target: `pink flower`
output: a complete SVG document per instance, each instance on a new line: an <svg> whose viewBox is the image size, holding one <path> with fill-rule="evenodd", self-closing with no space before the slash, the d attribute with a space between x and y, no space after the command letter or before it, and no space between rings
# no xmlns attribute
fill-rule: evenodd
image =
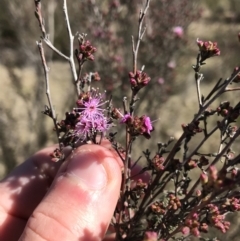
<svg viewBox="0 0 240 241"><path fill-rule="evenodd" d="M167 68L174 69L176 68L176 62L174 60L170 60L172 61L168 62L167 66L169 67Z"/></svg>
<svg viewBox="0 0 240 241"><path fill-rule="evenodd" d="M148 86L148 84L151 79L146 73L139 70L137 70L135 75L133 72L129 72L129 77L132 90L136 91L137 92L142 88L146 86L147 84Z"/></svg>
<svg viewBox="0 0 240 241"><path fill-rule="evenodd" d="M85 139L89 133L92 128L92 124L89 120L85 118L81 118L81 120L76 124L75 129L75 134L79 136L80 139Z"/></svg>
<svg viewBox="0 0 240 241"><path fill-rule="evenodd" d="M101 99L99 98L91 98L90 100L83 103L84 107L82 108L83 110L81 114L86 117L86 118L91 119L95 118L99 116L103 116L103 109L99 107L105 103L101 103Z"/></svg>
<svg viewBox="0 0 240 241"><path fill-rule="evenodd" d="M143 122L146 129L146 133L150 134L150 133L153 129L150 118L147 116L143 116Z"/></svg>
<svg viewBox="0 0 240 241"><path fill-rule="evenodd" d="M175 28L174 26L172 30L176 37L181 38L183 37L184 32L182 27L180 26L175 26Z"/></svg>
<svg viewBox="0 0 240 241"><path fill-rule="evenodd" d="M150 231L146 231L144 235L144 237L143 241L157 241L158 240L158 236L156 232Z"/></svg>
<svg viewBox="0 0 240 241"><path fill-rule="evenodd" d="M140 117L135 116L133 117L128 113L122 117L120 124L121 123L125 123L129 128L129 133L130 133L134 136L142 135L146 137L146 138L150 138L150 132L154 131L153 130L153 126L152 126L150 118L148 116L144 115Z"/></svg>
<svg viewBox="0 0 240 241"><path fill-rule="evenodd" d="M107 131L110 127L110 121L105 115L105 110L102 106L106 104L107 103L103 98L101 94L99 94L97 90L93 89L90 91L82 94L79 99L77 103L78 107L74 109L79 115L78 121L75 126L75 130L74 134L78 136L80 140L83 140L97 132L98 132L102 133Z"/></svg>
<svg viewBox="0 0 240 241"><path fill-rule="evenodd" d="M219 56L220 55L220 51L218 47L217 46L217 42L205 41L204 41L197 39L196 41L200 51L201 57L201 62L207 59L208 58L215 56Z"/></svg>
<svg viewBox="0 0 240 241"><path fill-rule="evenodd" d="M93 55L96 51L97 49L93 46L91 45L90 40L89 42L88 40L84 42L79 45L79 52L77 56L79 61L85 60L87 59L93 61L94 59L94 55Z"/></svg>
<svg viewBox="0 0 240 241"><path fill-rule="evenodd" d="M197 213L195 213L192 215L193 219L194 219L198 220L199 216Z"/></svg>
<svg viewBox="0 0 240 241"><path fill-rule="evenodd" d="M183 235L188 235L190 232L190 228L186 226L184 227L183 227L181 231Z"/></svg>
<svg viewBox="0 0 240 241"><path fill-rule="evenodd" d="M165 81L164 78L160 77L157 81L160 85L164 84Z"/></svg>
<svg viewBox="0 0 240 241"><path fill-rule="evenodd" d="M131 115L128 113L124 115L120 122L121 123L127 123L130 119L131 121Z"/></svg>
<svg viewBox="0 0 240 241"><path fill-rule="evenodd" d="M207 184L209 179L207 174L203 173L201 173L200 178L200 180L202 184L203 185Z"/></svg>
<svg viewBox="0 0 240 241"><path fill-rule="evenodd" d="M90 120L95 119L101 116L102 117L104 116L104 112L105 112L104 108L101 107L107 103L107 101L103 100L103 96L98 92L98 90L93 89L84 96L83 96L77 103L79 107L74 109L83 116Z"/></svg>
<svg viewBox="0 0 240 241"><path fill-rule="evenodd" d="M110 125L108 122L107 118L105 117L98 117L100 118L96 118L94 121L93 126L95 130L100 132L104 132L109 129Z"/></svg>
<svg viewBox="0 0 240 241"><path fill-rule="evenodd" d="M198 237L200 236L200 233L198 228L196 227L195 227L191 229L191 232L193 236Z"/></svg>

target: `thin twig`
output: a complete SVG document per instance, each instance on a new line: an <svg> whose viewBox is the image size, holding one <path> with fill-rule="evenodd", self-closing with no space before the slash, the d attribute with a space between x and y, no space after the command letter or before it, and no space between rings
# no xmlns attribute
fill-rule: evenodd
<svg viewBox="0 0 240 241"><path fill-rule="evenodd" d="M47 37L43 38L42 39L50 49L51 49L61 57L68 61L69 61L69 57L68 57L55 47L49 39L48 35Z"/></svg>
<svg viewBox="0 0 240 241"><path fill-rule="evenodd" d="M200 83L203 79L203 74L198 73L194 74L196 75L196 84L197 94L198 98L199 108L201 108L202 104L201 94Z"/></svg>
<svg viewBox="0 0 240 241"><path fill-rule="evenodd" d="M145 32L146 28L142 29L144 19L148 10L150 2L150 0L147 0L143 11L142 9L140 12L139 18L138 31L138 36L136 45L135 47L134 41L134 37L132 37L133 55L133 73L136 74L137 68L137 60L138 52L140 44L141 41Z"/></svg>
<svg viewBox="0 0 240 241"><path fill-rule="evenodd" d="M236 87L234 88L227 88L226 87L225 92L236 91L240 90L240 87Z"/></svg>
<svg viewBox="0 0 240 241"><path fill-rule="evenodd" d="M60 147L59 130L58 132L57 120L55 110L53 106L51 96L49 82L49 77L48 72L49 74L49 69L46 62L44 51L42 43L42 41L38 41L37 44L39 51L42 62L43 67L44 71L45 79L46 93L50 109L51 113L51 117L53 121L55 129L56 129L57 136L59 144L59 148Z"/></svg>
<svg viewBox="0 0 240 241"><path fill-rule="evenodd" d="M69 38L69 44L70 50L69 61L73 78L74 85L76 86L77 81L78 83L78 78L75 64L74 59L74 53L73 49L74 43L74 36L72 34L71 28L68 15L67 6L67 1L65 0L63 0L63 10L67 27ZM76 88L77 93L79 96L80 92L80 89L78 88Z"/></svg>
<svg viewBox="0 0 240 241"><path fill-rule="evenodd" d="M42 15L41 6L41 1L39 0L35 0L35 4L36 8L35 11L35 15L39 23L39 26L42 34L41 39L45 42L47 46L60 56L69 61L69 58L65 55L59 50L55 47L54 46L51 42L48 35L47 35L44 22L45 22Z"/></svg>
<svg viewBox="0 0 240 241"><path fill-rule="evenodd" d="M219 89L220 87L221 89L221 87L224 83L221 85L220 84L222 80L222 78L220 78L210 92L204 99L205 102L209 99L211 98L215 91Z"/></svg>
<svg viewBox="0 0 240 241"><path fill-rule="evenodd" d="M234 79L238 76L239 73L240 75L240 70L238 71L237 71L235 75L232 76L232 77L225 81L225 82L216 94L207 102L202 105L202 108L200 108L198 113L195 117L193 121L195 121L199 119L199 118L208 107L222 94L227 91L227 86L232 83Z"/></svg>
<svg viewBox="0 0 240 241"><path fill-rule="evenodd" d="M36 7L35 11L35 15L39 22L39 26L43 35L44 38L46 36L46 32L45 27L44 20L42 16L41 5L41 0L35 0L35 7Z"/></svg>
<svg viewBox="0 0 240 241"><path fill-rule="evenodd" d="M143 11L142 9L140 12L138 23L138 31L137 42L135 46L134 38L132 35L132 41L133 61L133 73L136 74L137 70L137 59L140 43L142 39L145 32L146 28L142 29L143 22L149 7L150 1L151 0L146 0L146 3ZM131 147L133 139L131 137L129 133L128 127L126 127L126 138L125 136L126 145L125 150L126 148L125 163L124 162L125 169L124 167L123 182L124 184L121 189L123 197L121 201L122 201L122 206L125 198L124 195L125 190L126 192L126 181L128 180L130 181L131 158ZM133 115L133 110L134 104L136 101L136 94L132 89L132 94L131 99L129 105L129 110L131 115ZM126 107L124 107L125 111L126 113ZM120 215L121 217L121 212Z"/></svg>
<svg viewBox="0 0 240 241"><path fill-rule="evenodd" d="M218 126L214 127L207 135L206 134L202 140L194 150L184 159L182 164L183 166L185 165L187 161L191 159L193 155L197 154L196 153L208 139L208 138L212 136L214 132L218 130L220 128Z"/></svg>
<svg viewBox="0 0 240 241"><path fill-rule="evenodd" d="M207 172L209 170L210 166L212 166L216 164L227 151L236 139L240 134L240 130L239 128L235 134L226 145L221 151L222 152L219 152L215 158L205 171ZM195 189L196 191L196 187L199 185L200 181L200 177L195 183L191 189L185 197L184 200L187 200L193 193Z"/></svg>
<svg viewBox="0 0 240 241"><path fill-rule="evenodd" d="M138 23L138 27L137 42L135 46L135 43L133 35L132 38L132 42L133 60L133 71L134 75L136 74L137 70L137 61L138 53L141 41L143 37L146 30L146 27L143 28L143 25L144 19L149 8L150 2L150 0L146 0L146 3L143 11L142 8L140 11ZM136 92L132 90L132 94L130 104L129 103L130 114L133 115L133 111L134 105L136 101Z"/></svg>
<svg viewBox="0 0 240 241"><path fill-rule="evenodd" d="M69 37L69 41L70 49L69 57L64 54L54 46L50 40L45 28L44 19L42 15L41 6L41 0L35 0L35 4L36 8L35 11L35 15L39 23L40 29L42 33L42 35L41 39L45 42L47 46L51 49L57 54L69 62L73 79L74 86L77 86L78 79L77 74L76 67L74 61L74 53L73 49L74 45L74 37L72 34L69 19L67 9L67 5L66 0L63 1L63 10L65 17L68 33ZM79 96L80 92L79 88L76 87L76 91Z"/></svg>

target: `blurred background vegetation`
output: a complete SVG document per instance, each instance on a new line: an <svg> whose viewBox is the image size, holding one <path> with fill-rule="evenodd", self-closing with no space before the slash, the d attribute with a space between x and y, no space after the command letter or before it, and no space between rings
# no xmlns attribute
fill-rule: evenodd
<svg viewBox="0 0 240 241"><path fill-rule="evenodd" d="M152 78L148 87L140 93L141 100L137 106L139 115L147 113L154 119L161 118L154 124L156 129L150 142L138 140L137 145L141 143L141 149L154 146L159 141L166 141L170 136L179 137L182 131L181 124L190 121L196 111L197 105L197 99L195 89L194 74L191 68L195 61L198 50L195 41L198 37L203 40L217 41L221 52L221 56L209 59L203 69L205 77L203 84L203 94L207 92L220 77L226 78L231 74L234 67L239 65L239 54L240 48L237 36L240 29L240 0L152 0L146 20L147 30L140 49L138 68L145 64L145 72ZM0 178L9 172L13 167L22 162L37 150L56 141L52 121L41 113L47 101L45 96L43 71L35 41L40 39L40 30L34 15L34 0L27 0L23 3L19 0L2 0L0 11L0 81L1 85L0 104ZM88 63L84 66L84 72L97 71L101 77L101 88L106 90L114 96L114 105L121 108L121 98L129 94L128 77L128 72L132 70L132 58L131 35L136 36L139 11L145 1L139 0L128 1L124 0L83 0L81 1L69 1L68 8L73 33L87 33L87 38L97 49L94 62ZM51 69L50 74L51 87L53 94L53 101L60 120L74 105L74 89L72 85L69 65L45 47L48 63ZM51 40L58 49L67 55L69 50L68 39L62 9L62 3L55 0L43 1L43 12L46 28ZM183 36L177 36L172 29L177 26L183 27ZM212 150L216 142L213 141L207 145L206 150ZM233 95L222 97L227 99L231 97L235 104L239 100ZM233 229L231 239L239 241Z"/></svg>

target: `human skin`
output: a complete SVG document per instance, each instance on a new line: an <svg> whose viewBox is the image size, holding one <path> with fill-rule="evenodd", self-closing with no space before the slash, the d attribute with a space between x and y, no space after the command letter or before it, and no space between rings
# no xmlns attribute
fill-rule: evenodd
<svg viewBox="0 0 240 241"><path fill-rule="evenodd" d="M111 148L109 143L105 141L101 146L89 144L80 146L75 151L66 151L67 160L63 163L51 161L50 153L52 153L56 146L43 149L35 154L22 164L15 169L5 178L0 183L0 240L7 241L89 241L112 240L111 236L107 237L105 234L111 220L120 193L122 161Z"/></svg>

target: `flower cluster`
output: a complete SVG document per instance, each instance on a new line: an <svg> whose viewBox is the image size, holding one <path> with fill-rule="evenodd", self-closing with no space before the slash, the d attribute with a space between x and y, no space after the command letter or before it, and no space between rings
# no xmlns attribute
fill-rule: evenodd
<svg viewBox="0 0 240 241"><path fill-rule="evenodd" d="M151 203L150 210L154 213L160 215L164 215L167 211L165 203L161 201L155 201L152 205Z"/></svg>
<svg viewBox="0 0 240 241"><path fill-rule="evenodd" d="M180 199L173 194L170 193L163 201L155 201L152 205L151 203L150 209L153 213L160 214L164 214L169 210L176 210L182 206Z"/></svg>
<svg viewBox="0 0 240 241"><path fill-rule="evenodd" d="M85 140L86 138L87 137L95 135L98 133L103 133L107 131L109 129L110 125L110 119L106 117L106 109L102 107L108 102L104 100L104 96L97 91L99 90L94 89L90 89L92 90L85 93L80 94L78 101L76 102L77 106L74 110L75 112L79 114L79 117L77 122L75 126L74 134L81 140Z"/></svg>
<svg viewBox="0 0 240 241"><path fill-rule="evenodd" d="M230 226L230 222L226 221L225 220L225 215L221 214L220 210L219 209L216 205L212 204L210 204L207 206L209 215L208 216L209 221L215 228L219 229L222 233L226 233Z"/></svg>
<svg viewBox="0 0 240 241"><path fill-rule="evenodd" d="M230 187L234 185L234 184L233 180L234 176L231 177L231 175L229 176L225 169L218 171L216 167L214 165L210 165L208 169L208 172L204 172L200 175L200 179L202 184L204 194L206 194L210 192L211 191L217 191L226 187Z"/></svg>
<svg viewBox="0 0 240 241"><path fill-rule="evenodd" d="M142 179L138 179L136 182L135 187L132 188L132 191L131 196L132 200L136 201L140 199L140 198L144 196L146 188L147 188L148 184L144 182L143 181Z"/></svg>
<svg viewBox="0 0 240 241"><path fill-rule="evenodd" d="M200 51L201 57L201 62L202 62L208 58L215 56L219 56L220 55L220 51L218 47L217 46L217 42L205 41L204 41L197 39L197 41L196 41Z"/></svg>
<svg viewBox="0 0 240 241"><path fill-rule="evenodd" d="M205 222L201 222L200 219L199 215L197 213L193 213L192 215L185 220L184 225L182 229L182 233L185 235L189 235L190 234L196 237L198 237L200 236L200 232L207 232L208 230L208 226Z"/></svg>
<svg viewBox="0 0 240 241"><path fill-rule="evenodd" d="M57 131L60 135L60 133L65 133L61 137L61 142L64 146L69 145L73 146L79 141L90 141L88 140L94 141L97 134L103 134L110 128L111 124L111 120L106 115L106 110L105 105L108 101L104 100L104 95L100 94L98 90L94 89L89 90L91 91L83 92L81 93L76 103L77 107L71 112L67 112L65 115L65 119L58 123L57 124Z"/></svg>
<svg viewBox="0 0 240 241"><path fill-rule="evenodd" d="M238 118L240 113L239 114L239 109L240 107L238 105L234 107L231 106L229 101L225 101L223 102L218 106L216 110L218 114L222 116L223 117L227 117L227 118L229 122L233 122Z"/></svg>
<svg viewBox="0 0 240 241"><path fill-rule="evenodd" d="M153 127L150 119L148 116L144 115L140 117L134 116L133 118L129 113L125 115L124 115L122 119L121 118L121 123L125 123L127 126L131 135L134 136L142 135L149 139L151 137L150 134L153 130Z"/></svg>
<svg viewBox="0 0 240 241"><path fill-rule="evenodd" d="M79 62L82 61L89 60L93 61L94 59L94 55L93 55L96 51L97 50L96 47L92 46L90 42L90 41L87 40L87 41L80 42L79 47L79 48L76 55Z"/></svg>
<svg viewBox="0 0 240 241"><path fill-rule="evenodd" d="M156 154L152 160L151 163L156 171L163 171L164 169L164 164L163 166L165 159L164 157L159 155L160 154Z"/></svg>
<svg viewBox="0 0 240 241"><path fill-rule="evenodd" d="M139 70L137 70L135 75L133 72L130 72L129 74L130 82L132 90L137 93L139 90L148 84L151 78L144 72Z"/></svg>
<svg viewBox="0 0 240 241"><path fill-rule="evenodd" d="M222 204L221 208L227 212L230 211L240 211L240 199L235 197L231 197L233 198L227 198L225 202Z"/></svg>

